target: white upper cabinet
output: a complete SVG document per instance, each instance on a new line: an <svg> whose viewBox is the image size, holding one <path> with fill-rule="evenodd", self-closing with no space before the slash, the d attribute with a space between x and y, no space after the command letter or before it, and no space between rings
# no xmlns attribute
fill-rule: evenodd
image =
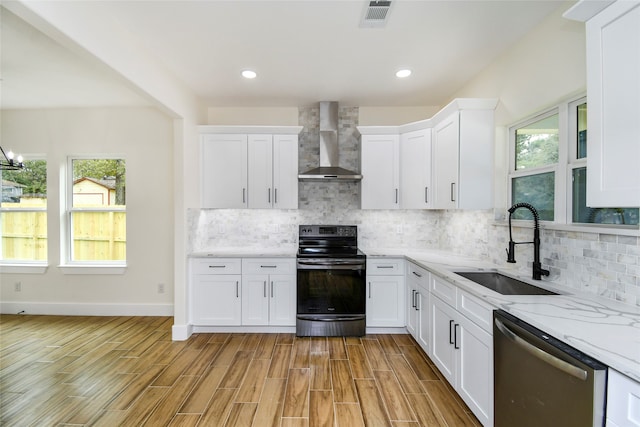
<svg viewBox="0 0 640 427"><path fill-rule="evenodd" d="M231 134L214 134L212 135L203 135L201 148L202 158L201 166L202 186L202 206L206 208L247 208L247 135Z"/></svg>
<svg viewBox="0 0 640 427"><path fill-rule="evenodd" d="M484 100L468 108L462 108L435 123L433 134L433 165L434 207L438 209L489 209L493 207L493 186L494 128L494 112L496 100Z"/></svg>
<svg viewBox="0 0 640 427"><path fill-rule="evenodd" d="M400 204L402 209L424 209L429 208L433 197L433 190L431 187L431 132L429 128L405 133L400 135Z"/></svg>
<svg viewBox="0 0 640 427"><path fill-rule="evenodd" d="M640 0L618 0L600 11L592 9L595 2L581 1L565 13L564 17L586 22L587 83L589 132L587 141L587 205L593 207L640 207L640 109Z"/></svg>
<svg viewBox="0 0 640 427"><path fill-rule="evenodd" d="M202 178L202 208L264 208L296 209L298 205L298 133L302 127L243 127L201 126ZM267 133L270 131L279 131L284 133ZM221 133L223 130L235 133Z"/></svg>
<svg viewBox="0 0 640 427"><path fill-rule="evenodd" d="M399 135L363 135L361 141L361 169L363 177L361 183L361 209L399 209L400 205L399 170Z"/></svg>
<svg viewBox="0 0 640 427"><path fill-rule="evenodd" d="M469 99L455 99L432 118L399 126L358 126L362 137L361 153L362 163L361 209L488 209L493 207L494 110L497 104L497 99Z"/></svg>

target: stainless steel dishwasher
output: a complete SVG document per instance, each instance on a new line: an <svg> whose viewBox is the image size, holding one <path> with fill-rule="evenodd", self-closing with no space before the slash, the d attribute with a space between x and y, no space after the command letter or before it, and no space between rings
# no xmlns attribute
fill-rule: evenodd
<svg viewBox="0 0 640 427"><path fill-rule="evenodd" d="M607 367L598 361L513 316L502 310L495 310L494 315L494 427L584 427L603 426L605 417Z"/></svg>

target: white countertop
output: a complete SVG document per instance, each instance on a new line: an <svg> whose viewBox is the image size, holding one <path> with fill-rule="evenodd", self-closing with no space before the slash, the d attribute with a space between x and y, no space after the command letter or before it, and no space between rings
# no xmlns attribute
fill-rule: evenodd
<svg viewBox="0 0 640 427"><path fill-rule="evenodd" d="M554 285L552 281L535 281L530 278L517 275L504 268L498 268L490 263L475 259L441 251L416 252L397 250L377 250L364 251L369 256L403 256L429 270L433 273L455 284L462 289L509 313L578 349L612 368L633 379L640 382L640 308L593 295ZM462 267L496 270L531 284L557 292L562 295L503 295L486 288L454 273Z"/></svg>
<svg viewBox="0 0 640 427"><path fill-rule="evenodd" d="M277 248L273 249L257 248L235 247L230 247L226 248L218 248L205 252L196 252L189 254L189 257L194 258L249 258L253 257L294 258L296 257L297 248L291 249L287 249Z"/></svg>

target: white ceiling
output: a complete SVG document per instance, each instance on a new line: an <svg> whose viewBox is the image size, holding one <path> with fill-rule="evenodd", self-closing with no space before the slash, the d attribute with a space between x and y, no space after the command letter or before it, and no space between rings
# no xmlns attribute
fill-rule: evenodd
<svg viewBox="0 0 640 427"><path fill-rule="evenodd" d="M366 2L362 0L232 1L211 0L189 1L95 1L91 7L103 19L130 33L139 48L147 50L209 106L232 107L309 105L322 100L335 100L348 105L375 106L441 106L466 82L553 12L561 13L570 3L549 0L449 1L421 0L394 0L385 28L361 28L359 24ZM21 108L96 105L135 105L147 102L108 68L92 59L64 48L2 8L2 108ZM244 80L239 73L247 67L259 73L255 80ZM408 79L395 78L395 70L407 67L414 72Z"/></svg>

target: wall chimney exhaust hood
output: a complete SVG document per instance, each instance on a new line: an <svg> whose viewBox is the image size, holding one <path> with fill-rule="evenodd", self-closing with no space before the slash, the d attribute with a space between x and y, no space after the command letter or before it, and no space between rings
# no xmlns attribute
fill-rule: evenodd
<svg viewBox="0 0 640 427"><path fill-rule="evenodd" d="M356 172L345 169L339 166L338 123L338 102L323 101L319 103L320 133L320 166L298 175L299 180L304 181L358 181L362 179L362 175Z"/></svg>

